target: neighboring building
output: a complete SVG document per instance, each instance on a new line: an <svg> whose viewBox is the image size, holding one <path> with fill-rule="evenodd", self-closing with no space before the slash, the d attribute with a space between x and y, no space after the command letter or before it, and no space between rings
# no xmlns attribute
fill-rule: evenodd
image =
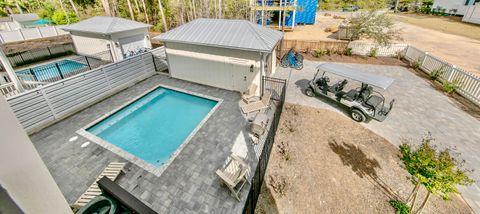
<svg viewBox="0 0 480 214"><path fill-rule="evenodd" d="M149 28L153 25L146 24L117 17L97 16L64 27L63 30L70 32L76 51L79 55L93 55L100 52L106 51L110 51L115 62L122 60L128 56L130 56L142 49L151 49L151 44L149 38Z"/></svg>
<svg viewBox="0 0 480 214"><path fill-rule="evenodd" d="M463 17L462 21L476 24L480 24L480 3L476 3L476 5L469 6L466 11L464 16Z"/></svg>
<svg viewBox="0 0 480 214"><path fill-rule="evenodd" d="M316 11L318 3L318 0L254 0L253 10L255 14L252 21L258 24L266 25L270 25L276 21L280 30L283 26L286 29L293 30L294 27L299 24L314 24L316 20Z"/></svg>
<svg viewBox="0 0 480 214"><path fill-rule="evenodd" d="M475 2L480 1L478 0L434 0L434 4L433 4L432 8L444 8L446 13L448 13L454 15L465 15L466 12L468 7L475 4Z"/></svg>
<svg viewBox="0 0 480 214"><path fill-rule="evenodd" d="M0 20L0 30L9 31L11 31L24 28L35 27L39 25L34 23L39 20L40 20L39 16L37 14L33 13L28 13L26 14L15 14L11 15L8 17L2 17Z"/></svg>
<svg viewBox="0 0 480 214"><path fill-rule="evenodd" d="M276 53L275 49L283 37L283 33L243 20L201 19L197 19L153 38L165 44L170 76L176 78L225 89L243 92L253 84L261 87L261 76L269 76L275 72L276 62Z"/></svg>

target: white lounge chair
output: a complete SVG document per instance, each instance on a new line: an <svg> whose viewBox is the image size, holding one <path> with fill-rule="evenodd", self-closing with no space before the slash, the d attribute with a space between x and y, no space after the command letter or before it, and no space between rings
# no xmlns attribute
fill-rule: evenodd
<svg viewBox="0 0 480 214"><path fill-rule="evenodd" d="M245 103L249 104L248 103L252 102L254 97L256 96L255 93L257 89L257 85L255 84L251 84L248 90L242 93L242 99Z"/></svg>
<svg viewBox="0 0 480 214"><path fill-rule="evenodd" d="M230 159L224 168L217 170L216 173L226 185L230 190L236 199L240 201L239 193L246 182L247 183L251 184L246 175L249 170L249 166L239 157L234 154L231 154Z"/></svg>
<svg viewBox="0 0 480 214"><path fill-rule="evenodd" d="M263 109L268 108L272 94L271 91L266 91L262 97L260 101L256 101L251 103L249 103L241 107L243 113L247 114L255 111L259 111Z"/></svg>
<svg viewBox="0 0 480 214"><path fill-rule="evenodd" d="M99 181L102 177L106 176L108 178L113 181L118 177L123 170L123 169L126 164L127 163L121 162L111 162L97 178L93 184L89 187L85 193L81 195L77 201L73 204L73 206L80 207L82 207L92 200L94 198L102 194L102 192L98 186L97 181Z"/></svg>

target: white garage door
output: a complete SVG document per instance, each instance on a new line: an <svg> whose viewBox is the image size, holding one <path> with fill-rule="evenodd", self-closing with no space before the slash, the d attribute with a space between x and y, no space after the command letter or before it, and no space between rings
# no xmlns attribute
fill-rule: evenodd
<svg viewBox="0 0 480 214"><path fill-rule="evenodd" d="M211 55L196 54L192 56L190 51L188 55L183 51L167 49L168 58L171 76L177 78L202 84L221 88L230 90L241 91L245 91L250 84L254 81L255 75L259 72L250 72L250 66L252 62L248 60Z"/></svg>
<svg viewBox="0 0 480 214"><path fill-rule="evenodd" d="M137 36L133 36L119 39L119 42L121 46L122 52L125 54L129 52L130 51L136 51L141 48L145 48L145 39L144 41L145 36L143 35L135 35Z"/></svg>

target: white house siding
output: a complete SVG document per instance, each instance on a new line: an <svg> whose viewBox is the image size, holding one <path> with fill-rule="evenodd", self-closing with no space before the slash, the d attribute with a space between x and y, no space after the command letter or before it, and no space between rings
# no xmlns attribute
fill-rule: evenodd
<svg viewBox="0 0 480 214"><path fill-rule="evenodd" d="M469 6L462 20L462 21L476 24L480 24L480 5L476 5L474 6Z"/></svg>
<svg viewBox="0 0 480 214"><path fill-rule="evenodd" d="M432 8L434 8L441 7L446 9L446 13L450 13L450 10L453 9L457 9L457 11L455 15L464 15L469 5L473 5L473 4L475 0L469 0L468 5L466 5L467 0L435 0L433 5Z"/></svg>
<svg viewBox="0 0 480 214"><path fill-rule="evenodd" d="M150 41L148 37L148 28L144 28L142 29L132 30L113 34L109 37L116 45L117 43L115 50L117 55L119 56L120 60L123 59L123 54L128 52L129 51L134 51L138 49L139 48L150 48L152 47Z"/></svg>
<svg viewBox="0 0 480 214"><path fill-rule="evenodd" d="M261 56L259 52L246 51L197 45L175 43L169 42L166 46L167 59L169 63L170 74L172 77L230 90L239 91L241 92L246 91L251 84L255 84L260 87L260 64ZM253 72L249 71L252 64L253 66Z"/></svg>
<svg viewBox="0 0 480 214"><path fill-rule="evenodd" d="M109 41L103 38L95 38L96 35L84 34L76 32L75 33L71 35L77 54L84 55L93 55L100 52L107 51L110 49L108 47Z"/></svg>

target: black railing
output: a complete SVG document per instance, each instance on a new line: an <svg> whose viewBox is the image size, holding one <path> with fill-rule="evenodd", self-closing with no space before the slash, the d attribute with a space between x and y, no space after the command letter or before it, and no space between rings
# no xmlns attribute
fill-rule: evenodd
<svg viewBox="0 0 480 214"><path fill-rule="evenodd" d="M77 74L85 72L98 67L105 64L112 62L111 56L109 51L104 51L94 55L86 56L79 56L58 61L35 67L29 68L24 69L16 72L20 79L27 81L54 82Z"/></svg>
<svg viewBox="0 0 480 214"><path fill-rule="evenodd" d="M62 44L60 45L56 45L49 47L44 48L34 49L27 51L12 54L8 54L7 57L13 67L17 67L19 66L26 65L37 62L51 59L63 56L74 54L74 48L72 44Z"/></svg>
<svg viewBox="0 0 480 214"><path fill-rule="evenodd" d="M264 145L260 156L258 165L251 183L251 186L246 203L244 207L243 213L249 214L254 213L258 199L264 179L265 173L269 160L270 155L275 139L275 135L281 115L285 99L286 87L286 80L269 77L263 77L262 93L266 90L272 91L272 100L276 101L277 105L275 108L275 110L271 126L266 136Z"/></svg>

